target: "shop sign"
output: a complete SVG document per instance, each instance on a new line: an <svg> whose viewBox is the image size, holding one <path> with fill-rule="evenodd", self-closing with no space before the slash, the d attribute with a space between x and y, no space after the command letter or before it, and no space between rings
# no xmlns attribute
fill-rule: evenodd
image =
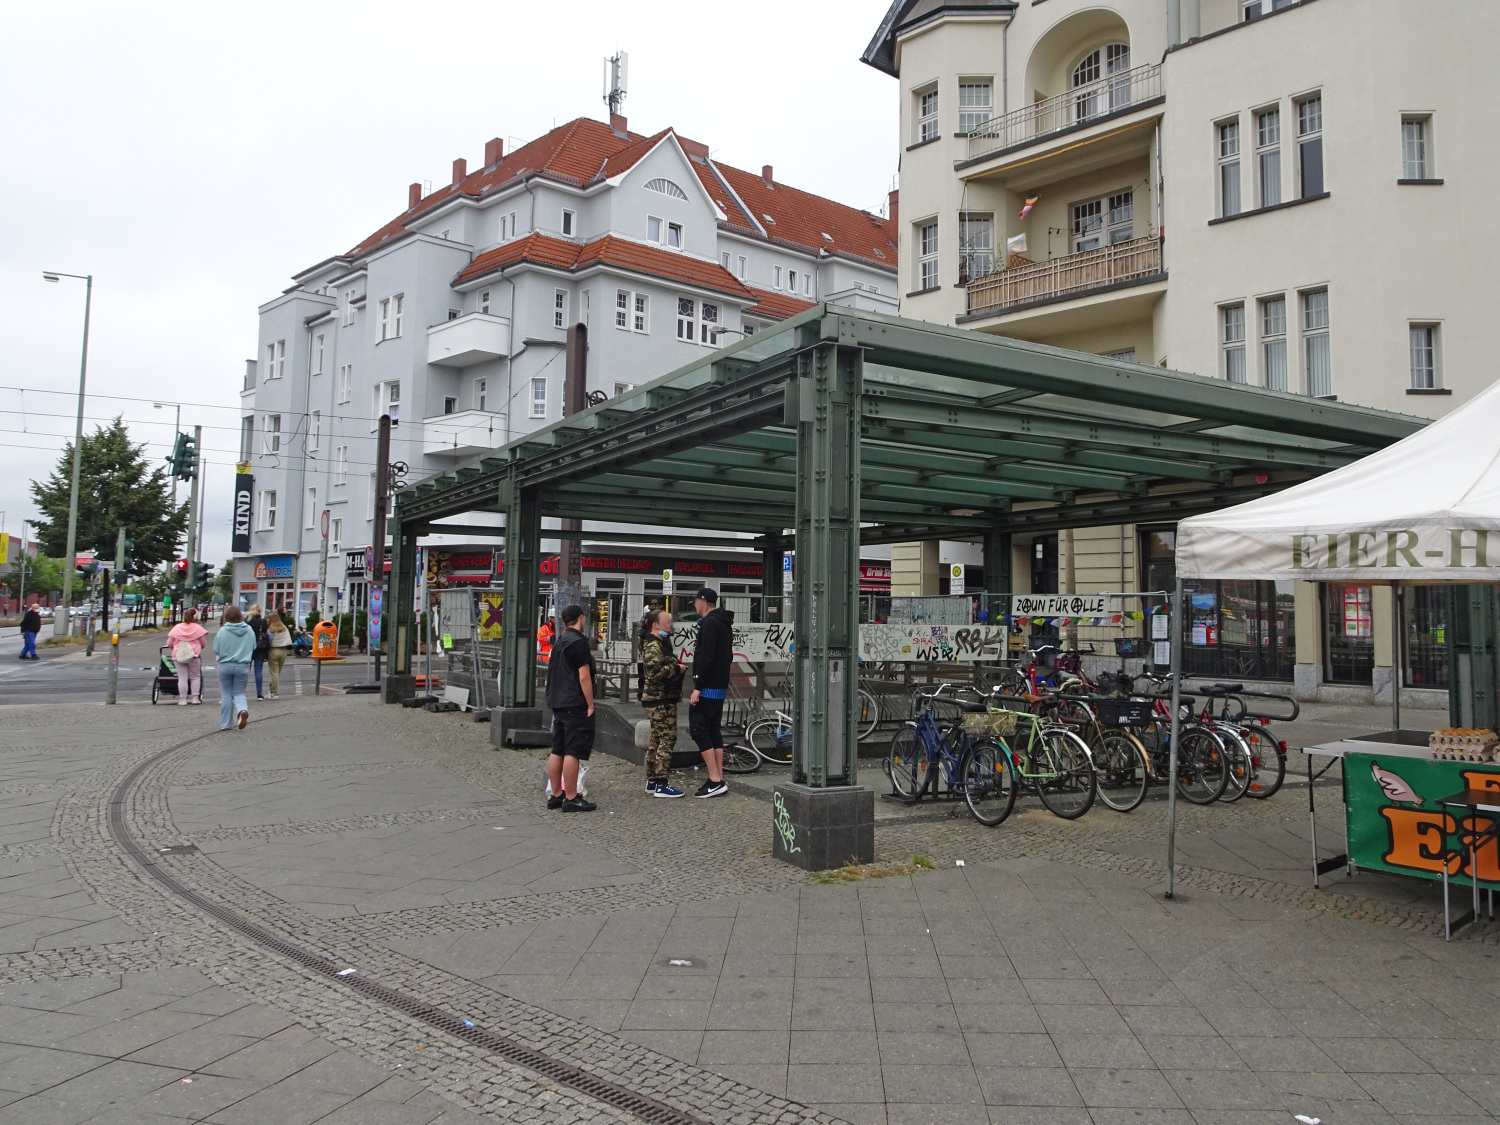
<svg viewBox="0 0 1500 1125"><path fill-rule="evenodd" d="M367 549L354 549L345 552L345 576L363 576L366 572L365 562Z"/></svg>
<svg viewBox="0 0 1500 1125"><path fill-rule="evenodd" d="M241 582L239 588L242 592L246 591L253 592L259 591L259 587L258 583L252 582Z"/></svg>
<svg viewBox="0 0 1500 1125"><path fill-rule="evenodd" d="M1442 878L1443 852L1461 846L1467 838L1492 824L1488 816L1457 816L1439 806L1436 801L1463 789L1500 791L1500 768L1487 764L1351 753L1344 758L1349 860L1359 867L1435 879ZM1500 881L1500 858L1493 840L1477 850L1477 873L1481 883ZM1467 849L1449 862L1449 878L1468 883L1473 862Z"/></svg>
<svg viewBox="0 0 1500 1125"><path fill-rule="evenodd" d="M232 533L232 552L237 553L248 553L251 549L251 524L252 514L253 474L246 472L237 472L235 480Z"/></svg>
<svg viewBox="0 0 1500 1125"><path fill-rule="evenodd" d="M300 589L305 590L314 590L318 589L319 583L315 580L305 580L300 582Z"/></svg>
<svg viewBox="0 0 1500 1125"><path fill-rule="evenodd" d="M1014 595L1012 599L1012 613L1021 616L1096 616L1106 613L1106 597L1102 595Z"/></svg>
<svg viewBox="0 0 1500 1125"><path fill-rule="evenodd" d="M253 573L254 577L258 579L291 579L294 571L294 559L292 555L278 556L265 557L256 560Z"/></svg>

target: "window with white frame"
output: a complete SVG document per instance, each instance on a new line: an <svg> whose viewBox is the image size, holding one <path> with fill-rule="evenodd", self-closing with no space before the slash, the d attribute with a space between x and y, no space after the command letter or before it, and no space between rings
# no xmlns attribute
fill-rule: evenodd
<svg viewBox="0 0 1500 1125"><path fill-rule="evenodd" d="M341 548L342 536L342 518L331 518L329 529L329 552L336 555Z"/></svg>
<svg viewBox="0 0 1500 1125"><path fill-rule="evenodd" d="M319 333L314 336L310 363L311 375L322 375L324 368L325 334Z"/></svg>
<svg viewBox="0 0 1500 1125"><path fill-rule="evenodd" d="M666 226L666 245L670 248L681 248L683 243L683 228L681 224L669 222Z"/></svg>
<svg viewBox="0 0 1500 1125"><path fill-rule="evenodd" d="M518 232L516 211L502 214L499 219L499 242L508 241L517 237Z"/></svg>
<svg viewBox="0 0 1500 1125"><path fill-rule="evenodd" d="M1408 114L1403 116L1401 123L1402 161L1402 180L1416 181L1434 178L1432 167L1430 135L1431 115Z"/></svg>
<svg viewBox="0 0 1500 1125"><path fill-rule="evenodd" d="M347 445L340 445L335 448L334 469L334 479L333 483L337 486L343 486L347 484L349 457L349 450Z"/></svg>
<svg viewBox="0 0 1500 1125"><path fill-rule="evenodd" d="M938 252L938 223L933 221L919 225L917 233L918 253L918 290L936 289L939 285Z"/></svg>
<svg viewBox="0 0 1500 1125"><path fill-rule="evenodd" d="M648 332L648 295L621 289L616 292L614 316L616 328L622 330L644 333Z"/></svg>
<svg viewBox="0 0 1500 1125"><path fill-rule="evenodd" d="M281 414L267 414L264 419L263 432L263 451L267 454L276 454L280 452L281 444Z"/></svg>
<svg viewBox="0 0 1500 1125"><path fill-rule="evenodd" d="M262 490L260 494L259 515L259 530L264 531L272 530L276 527L277 507L277 492L273 490Z"/></svg>
<svg viewBox="0 0 1500 1125"><path fill-rule="evenodd" d="M1238 215L1241 210L1240 122L1237 118L1217 124L1218 159L1219 216L1224 217Z"/></svg>
<svg viewBox="0 0 1500 1125"><path fill-rule="evenodd" d="M487 379L482 377L473 380L472 391L473 408L480 411L488 410Z"/></svg>
<svg viewBox="0 0 1500 1125"><path fill-rule="evenodd" d="M404 307L404 295L398 294L379 301L379 333L378 340L383 341L389 339L399 338L402 334L402 326Z"/></svg>
<svg viewBox="0 0 1500 1125"><path fill-rule="evenodd" d="M1329 296L1326 288L1301 293L1304 370L1308 395L1315 397L1332 397L1330 342L1329 334L1330 322Z"/></svg>
<svg viewBox="0 0 1500 1125"><path fill-rule="evenodd" d="M351 326L354 322L356 309L354 303L355 295L354 290L350 288L343 291L341 295L342 307L342 326Z"/></svg>
<svg viewBox="0 0 1500 1125"><path fill-rule="evenodd" d="M315 529L317 516L317 487L307 487L306 492L306 498L304 522L305 529Z"/></svg>
<svg viewBox="0 0 1500 1125"><path fill-rule="evenodd" d="M1243 384L1247 382L1245 347L1245 307L1243 303L1220 306L1222 369L1225 379L1230 382Z"/></svg>
<svg viewBox="0 0 1500 1125"><path fill-rule="evenodd" d="M700 306L700 343L707 345L717 347L719 332L719 307L716 303L702 302Z"/></svg>
<svg viewBox="0 0 1500 1125"><path fill-rule="evenodd" d="M649 332L649 295L642 293L635 293L633 297L632 312L632 328L634 332L645 334Z"/></svg>
<svg viewBox="0 0 1500 1125"><path fill-rule="evenodd" d="M352 393L352 364L344 364L339 367L338 403L347 403L351 401Z"/></svg>
<svg viewBox="0 0 1500 1125"><path fill-rule="evenodd" d="M634 389L634 383L616 382L614 385L614 397L620 397Z"/></svg>
<svg viewBox="0 0 1500 1125"><path fill-rule="evenodd" d="M662 240L662 234L663 222L660 218L653 216L647 216L647 240L654 243L660 243Z"/></svg>
<svg viewBox="0 0 1500 1125"><path fill-rule="evenodd" d="M543 418L547 417L548 397L548 380L542 376L531 380L530 414L531 418Z"/></svg>
<svg viewBox="0 0 1500 1125"><path fill-rule="evenodd" d="M1409 327L1410 388L1416 390L1434 390L1441 387L1439 364L1438 337L1439 325L1431 323L1412 323Z"/></svg>
<svg viewBox="0 0 1500 1125"><path fill-rule="evenodd" d="M563 209L561 213L561 233L565 236L573 236L575 232L575 227L576 215L574 211L567 209Z"/></svg>
<svg viewBox="0 0 1500 1125"><path fill-rule="evenodd" d="M1307 198L1322 194L1324 190L1323 155L1323 124L1321 95L1317 94L1298 100L1296 104L1298 127L1297 153L1299 198Z"/></svg>
<svg viewBox="0 0 1500 1125"><path fill-rule="evenodd" d="M476 304L477 311L484 314L490 314L491 296L491 289L483 289L478 292Z"/></svg>
<svg viewBox="0 0 1500 1125"><path fill-rule="evenodd" d="M400 404L400 381L390 381L378 384L373 389L374 411L371 427L372 431L378 428L378 420L382 414L390 414L392 427L399 424Z"/></svg>
<svg viewBox="0 0 1500 1125"><path fill-rule="evenodd" d="M1255 114L1257 133L1257 170L1258 194L1257 205L1263 208L1281 203L1280 112L1278 106L1260 111Z"/></svg>
<svg viewBox="0 0 1500 1125"><path fill-rule="evenodd" d="M1275 296L1260 300L1260 343L1263 385L1267 388L1284 391L1288 389L1287 337L1286 300L1284 296Z"/></svg>
<svg viewBox="0 0 1500 1125"><path fill-rule="evenodd" d="M691 343L697 340L697 321L696 317L697 305L693 299L680 296L677 300L677 320L676 329L677 339Z"/></svg>
<svg viewBox="0 0 1500 1125"><path fill-rule="evenodd" d="M309 417L308 448L309 452L317 452L320 446L321 434L321 409L312 410Z"/></svg>
<svg viewBox="0 0 1500 1125"><path fill-rule="evenodd" d="M783 268L779 265L773 266L773 287L777 289L782 288L782 280Z"/></svg>
<svg viewBox="0 0 1500 1125"><path fill-rule="evenodd" d="M729 271L731 266L731 255L729 251L722 251L720 255L720 265L727 271Z"/></svg>
<svg viewBox="0 0 1500 1125"><path fill-rule="evenodd" d="M458 400L457 396L444 396L443 401L443 415L451 415L457 412L458 408Z"/></svg>
<svg viewBox="0 0 1500 1125"><path fill-rule="evenodd" d="M452 321L460 318L462 314L462 310L451 306L447 311L447 320Z"/></svg>
<svg viewBox="0 0 1500 1125"><path fill-rule="evenodd" d="M253 446L255 426L255 419L253 415L242 416L239 455L238 460L242 462L250 460L253 455Z"/></svg>
<svg viewBox="0 0 1500 1125"><path fill-rule="evenodd" d="M804 272L803 279L803 293L805 297L809 297L813 295L813 275L809 272Z"/></svg>
<svg viewBox="0 0 1500 1125"><path fill-rule="evenodd" d="M671 198L685 200L689 198L680 186L666 178L654 178L644 185L645 189L657 192Z"/></svg>
<svg viewBox="0 0 1500 1125"><path fill-rule="evenodd" d="M1251 21L1271 12L1278 11L1290 6L1298 0L1241 0L1243 21Z"/></svg>
<svg viewBox="0 0 1500 1125"><path fill-rule="evenodd" d="M285 339L267 344L267 349L265 379L270 380L280 378L284 375L285 359Z"/></svg>
<svg viewBox="0 0 1500 1125"><path fill-rule="evenodd" d="M992 113L992 84L991 79L961 78L958 87L958 133L966 134L978 128L990 120Z"/></svg>
<svg viewBox="0 0 1500 1125"><path fill-rule="evenodd" d="M794 269L788 269L787 287L788 291L792 293L796 292L798 284L798 272Z"/></svg>
<svg viewBox="0 0 1500 1125"><path fill-rule="evenodd" d="M994 272L993 214L989 212L960 212L958 218L959 229L960 271L959 284L965 284L972 279L986 276Z"/></svg>
<svg viewBox="0 0 1500 1125"><path fill-rule="evenodd" d="M746 278L747 274L747 257L742 255L737 257L737 276L742 279Z"/></svg>
<svg viewBox="0 0 1500 1125"><path fill-rule="evenodd" d="M939 136L939 100L937 87L935 86L927 90L916 93L917 120L916 142L920 143L935 139Z"/></svg>
<svg viewBox="0 0 1500 1125"><path fill-rule="evenodd" d="M615 304L615 325L619 330L629 330L629 319L631 296L630 291L621 289L616 291Z"/></svg>
<svg viewBox="0 0 1500 1125"><path fill-rule="evenodd" d="M568 291L557 288L554 292L553 315L554 328L565 328L567 324L569 297Z"/></svg>
<svg viewBox="0 0 1500 1125"><path fill-rule="evenodd" d="M1133 238L1133 193L1127 190L1073 205L1073 253L1096 249L1107 240L1110 245Z"/></svg>

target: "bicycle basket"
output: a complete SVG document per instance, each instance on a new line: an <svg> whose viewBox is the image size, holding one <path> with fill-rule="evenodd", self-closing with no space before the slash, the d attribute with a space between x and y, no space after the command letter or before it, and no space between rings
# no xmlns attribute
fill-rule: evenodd
<svg viewBox="0 0 1500 1125"><path fill-rule="evenodd" d="M1150 651L1150 643L1146 637L1117 637L1114 641L1117 656L1128 658L1137 658L1146 656Z"/></svg>
<svg viewBox="0 0 1500 1125"><path fill-rule="evenodd" d="M1152 703L1147 701L1126 699L1121 700L1109 699L1101 699L1094 704L1099 721L1106 726L1131 726L1146 725L1154 722L1156 717Z"/></svg>
<svg viewBox="0 0 1500 1125"><path fill-rule="evenodd" d="M1017 725L1018 713L1009 711L965 714L962 720L962 726L965 732L972 736L981 737L1008 737L1014 734Z"/></svg>

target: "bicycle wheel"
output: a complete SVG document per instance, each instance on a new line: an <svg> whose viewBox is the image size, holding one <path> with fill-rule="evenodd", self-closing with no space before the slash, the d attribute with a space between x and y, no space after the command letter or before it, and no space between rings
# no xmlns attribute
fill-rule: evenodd
<svg viewBox="0 0 1500 1125"><path fill-rule="evenodd" d="M915 724L908 723L903 725L892 740L883 763L883 768L891 781L894 793L902 797L913 798L920 792L925 777L926 753L918 741Z"/></svg>
<svg viewBox="0 0 1500 1125"><path fill-rule="evenodd" d="M1225 746L1226 787L1219 800L1231 804L1245 795L1253 777L1252 753L1240 730L1232 727L1221 727L1216 730Z"/></svg>
<svg viewBox="0 0 1500 1125"><path fill-rule="evenodd" d="M859 691L860 712L858 720L858 741L863 742L868 740L874 733L880 721L881 715L879 699L872 693L862 688Z"/></svg>
<svg viewBox="0 0 1500 1125"><path fill-rule="evenodd" d="M1085 814L1093 804L1097 791L1097 780L1086 744L1069 730L1050 727L1039 735L1042 744L1037 757L1040 776L1034 778L1038 794L1045 806L1055 815L1064 819L1075 819Z"/></svg>
<svg viewBox="0 0 1500 1125"><path fill-rule="evenodd" d="M1144 750L1134 738L1122 730L1107 730L1093 755L1099 796L1107 806L1117 811L1130 812L1141 804L1147 791L1148 779Z"/></svg>
<svg viewBox="0 0 1500 1125"><path fill-rule="evenodd" d="M1228 772L1225 767L1225 749L1219 737L1207 729L1201 727L1181 731L1179 737L1177 790L1184 798L1193 803L1203 805L1211 804L1223 793L1228 781Z"/></svg>
<svg viewBox="0 0 1500 1125"><path fill-rule="evenodd" d="M752 722L746 730L746 740L755 753L764 761L774 765L789 765L793 758L792 728L789 722L777 716L773 715Z"/></svg>
<svg viewBox="0 0 1500 1125"><path fill-rule="evenodd" d="M1094 714L1087 704L1075 698L1071 698L1065 694L1060 693L1054 697L1056 719L1064 723L1086 727L1094 722Z"/></svg>
<svg viewBox="0 0 1500 1125"><path fill-rule="evenodd" d="M1010 760L1010 752L1002 741L986 739L971 745L965 754L959 770L966 803L972 815L981 823L992 827L1001 823L1009 814L1014 806L1016 791Z"/></svg>
<svg viewBox="0 0 1500 1125"><path fill-rule="evenodd" d="M1285 779L1286 761L1280 741L1267 726L1252 726L1242 732L1251 749L1253 775L1246 795L1254 799L1265 799L1275 794Z"/></svg>
<svg viewBox="0 0 1500 1125"><path fill-rule="evenodd" d="M1013 696L1020 696L1029 691L1029 686L1024 675L1012 668L1000 676L997 684L998 690L1003 694Z"/></svg>
<svg viewBox="0 0 1500 1125"><path fill-rule="evenodd" d="M730 741L724 747L723 769L726 773L739 774L748 774L756 772L761 767L762 759L750 746L744 743Z"/></svg>

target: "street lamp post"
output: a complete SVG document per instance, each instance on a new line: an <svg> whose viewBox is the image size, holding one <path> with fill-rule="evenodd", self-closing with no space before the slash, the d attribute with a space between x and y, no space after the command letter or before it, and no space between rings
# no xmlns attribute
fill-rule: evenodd
<svg viewBox="0 0 1500 1125"><path fill-rule="evenodd" d="M62 577L62 619L60 623L54 618L54 636L66 636L71 630L70 606L73 576L76 566L78 501L84 414L92 283L92 275L77 275L51 271L43 273L44 281L56 283L63 277L86 280L86 289L76 426L71 477L69 514L66 551Z"/></svg>

